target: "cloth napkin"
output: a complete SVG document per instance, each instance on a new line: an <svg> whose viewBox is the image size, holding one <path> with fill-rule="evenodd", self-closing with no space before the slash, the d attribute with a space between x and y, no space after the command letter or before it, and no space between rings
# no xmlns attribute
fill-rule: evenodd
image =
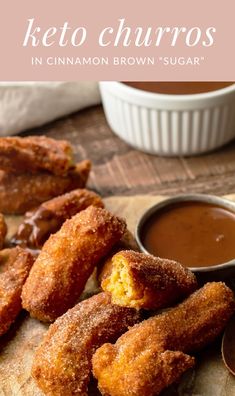
<svg viewBox="0 0 235 396"><path fill-rule="evenodd" d="M37 127L55 119L86 107L100 103L100 96L97 82L87 82L78 82L0 82L0 136L12 135L30 128Z"/></svg>

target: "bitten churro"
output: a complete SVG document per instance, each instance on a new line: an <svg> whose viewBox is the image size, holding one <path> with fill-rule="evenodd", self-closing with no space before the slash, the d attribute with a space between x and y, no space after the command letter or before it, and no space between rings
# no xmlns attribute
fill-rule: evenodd
<svg viewBox="0 0 235 396"><path fill-rule="evenodd" d="M23 214L27 211L39 206L43 202L47 201L56 196L61 195L76 188L81 188L85 187L89 174L91 166L90 161L86 160L79 163L73 168L70 169L67 174L62 176L54 175L48 172L28 173L16 174L0 171L0 212L7 214Z"/></svg>
<svg viewBox="0 0 235 396"><path fill-rule="evenodd" d="M196 278L192 272L175 261L165 259L157 258L153 256L133 251L121 251L114 255L111 261L111 273L102 281L101 285L104 291L110 292L112 296L112 302L119 305L133 307L137 309L143 308L152 310L166 307L173 303L175 303L192 293L197 287L197 283Z"/></svg>
<svg viewBox="0 0 235 396"><path fill-rule="evenodd" d="M64 222L66 220L70 218L77 213L85 209L91 205L99 207L104 207L102 200L98 195L91 191L84 189L78 189L45 202L33 211L26 213L24 221L19 227L17 232L12 239L12 242L23 246L27 246L33 248L40 248L49 237L53 233L57 232Z"/></svg>
<svg viewBox="0 0 235 396"><path fill-rule="evenodd" d="M36 260L24 287L22 295L23 307L30 312L31 316L43 321L52 321L65 312L69 308L73 306L82 292L89 277L100 260L111 250L113 246L121 237L125 231L126 225L124 221L113 215L104 209L90 206L64 223L59 231L51 236L44 245L41 252Z"/></svg>
<svg viewBox="0 0 235 396"><path fill-rule="evenodd" d="M32 374L40 389L47 395L75 395L84 396L88 394L88 388L91 372L91 358L96 349L104 343L112 340L113 342L131 326L135 324L140 318L138 313L134 309L116 306L111 303L109 294L104 293L100 293L78 304L55 321L50 327L41 345L36 352L34 359L32 370Z"/></svg>
<svg viewBox="0 0 235 396"><path fill-rule="evenodd" d="M188 356L183 354L198 350L214 340L224 328L235 309L234 297L232 291L222 282L207 284L202 288L195 292L182 303L166 312L151 318L135 326L118 339L115 345L105 344L98 349L93 357L93 372L98 381L99 388L103 395L116 396L150 396L157 395L167 386L181 375L185 369L193 365L193 360Z"/></svg>
<svg viewBox="0 0 235 396"><path fill-rule="evenodd" d="M23 285L25 282L30 270L33 263L33 259L32 255L28 252L19 247L17 247L10 249L5 249L0 252L0 335L4 334L15 320L21 309L21 294Z"/></svg>
<svg viewBox="0 0 235 396"><path fill-rule="evenodd" d="M14 173L35 172L46 170L55 175L65 175L69 169L73 165L72 150L71 144L64 140L57 140L44 136L30 136L28 137L6 137L0 138L0 169L5 171Z"/></svg>
<svg viewBox="0 0 235 396"><path fill-rule="evenodd" d="M120 240L113 248L109 255L105 258L104 262L99 264L98 271L98 279L99 283L100 283L111 274L112 266L112 257L117 253L123 250L130 250L139 251L139 248L137 243L132 233L127 229L126 231Z"/></svg>
<svg viewBox="0 0 235 396"><path fill-rule="evenodd" d="M4 244L5 240L5 239L7 232L7 226L3 215L0 212L0 248L1 250Z"/></svg>

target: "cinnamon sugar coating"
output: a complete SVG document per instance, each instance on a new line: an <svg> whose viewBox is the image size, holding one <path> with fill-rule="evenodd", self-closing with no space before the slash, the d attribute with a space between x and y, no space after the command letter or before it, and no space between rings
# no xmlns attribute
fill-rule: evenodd
<svg viewBox="0 0 235 396"><path fill-rule="evenodd" d="M133 307L137 309L147 309L154 310L166 307L177 302L192 293L197 287L197 283L195 275L189 270L178 263L174 261L155 257L150 255L129 250L130 251L121 251L114 255L111 261L111 267L110 274L103 279L101 285L104 291L110 292L112 296L112 302L119 305Z"/></svg>
<svg viewBox="0 0 235 396"><path fill-rule="evenodd" d="M3 215L0 212L0 249L2 249L4 245L5 239L7 232L7 226Z"/></svg>
<svg viewBox="0 0 235 396"><path fill-rule="evenodd" d="M104 207L101 197L91 191L84 189L78 189L52 199L41 204L38 208L33 211L26 213L24 220L20 225L16 233L12 239L13 242L22 246L27 246L33 248L41 248L45 241L49 238L50 234L57 232L62 225L64 221L70 218L77 213L85 209L91 205L99 207Z"/></svg>
<svg viewBox="0 0 235 396"><path fill-rule="evenodd" d="M69 142L64 140L57 140L44 136L29 136L27 137L4 137L0 138L0 169L10 172L16 173L35 172L46 170L55 175L63 175L67 173L69 169L73 164L72 148Z"/></svg>
<svg viewBox="0 0 235 396"><path fill-rule="evenodd" d="M7 214L23 214L27 211L39 206L43 202L50 200L52 198L77 188L84 188L86 184L90 171L91 165L90 161L86 160L75 165L75 167L71 168L66 175L60 176L47 172L40 172L32 174L28 173L17 174L0 171L0 212Z"/></svg>
<svg viewBox="0 0 235 396"><path fill-rule="evenodd" d="M41 252L36 260L24 287L22 294L23 307L28 310L31 316L43 321L52 321L65 312L76 303L89 277L100 260L111 250L113 246L121 237L125 231L126 227L126 223L121 219L113 215L104 209L90 206L65 222L59 231L51 236L44 245Z"/></svg>
<svg viewBox="0 0 235 396"><path fill-rule="evenodd" d="M26 280L33 263L33 258L31 254L19 247L16 247L11 249L5 249L0 252L0 336L4 334L9 329L10 325L14 322L22 307L21 304L21 294L23 285Z"/></svg>
<svg viewBox="0 0 235 396"><path fill-rule="evenodd" d="M112 304L109 295L105 293L100 293L78 304L55 321L50 327L41 345L36 352L34 359L32 370L32 374L39 388L43 391L45 395L64 395L68 396L73 395L86 396L91 373L91 358L96 349L104 343L112 340L113 342L125 331L139 320L139 314L134 309L119 307Z"/></svg>
<svg viewBox="0 0 235 396"><path fill-rule="evenodd" d="M219 335L234 312L235 308L234 296L231 290L222 282L213 282L207 284L187 298L184 302L162 314L152 317L133 327L118 339L115 345L105 344L98 349L93 357L93 372L98 381L99 389L103 395L116 396L151 396L158 395L160 391L178 378L186 368L192 366L193 362L187 355L176 355L177 351L188 353L199 350L211 342Z"/></svg>

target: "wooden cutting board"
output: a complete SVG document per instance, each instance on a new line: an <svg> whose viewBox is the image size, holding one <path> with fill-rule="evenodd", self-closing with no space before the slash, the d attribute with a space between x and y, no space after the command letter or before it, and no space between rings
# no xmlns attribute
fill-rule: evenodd
<svg viewBox="0 0 235 396"><path fill-rule="evenodd" d="M16 322L5 336L0 339L0 396L38 396L42 395L30 375L30 371L34 352L48 328L48 325L43 324L36 320L29 318L26 312L22 312ZM164 393L169 395L188 396L231 396L235 395L235 377L231 376L222 363L220 351L220 342L217 342L198 355L196 368L185 375L180 383ZM136 222L145 209L160 201L165 198L158 196L137 196L133 197L111 197L105 199L106 207L114 213L126 218L129 230L133 232L135 228ZM20 217L9 217L7 220L10 234L14 232L21 219ZM91 281L87 288L90 289L95 285ZM227 197L235 201L235 195L231 195Z"/></svg>

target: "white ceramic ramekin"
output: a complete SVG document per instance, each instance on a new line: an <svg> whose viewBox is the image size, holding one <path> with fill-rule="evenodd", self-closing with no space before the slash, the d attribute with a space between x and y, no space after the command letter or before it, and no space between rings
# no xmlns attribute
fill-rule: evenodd
<svg viewBox="0 0 235 396"><path fill-rule="evenodd" d="M227 143L235 138L235 84L219 90L200 94L186 95L175 95L157 94L133 88L120 82L100 82L100 89L106 117L110 126L115 133L129 144L141 150L149 153L170 156L184 155L185 156L198 154L213 150Z"/></svg>

